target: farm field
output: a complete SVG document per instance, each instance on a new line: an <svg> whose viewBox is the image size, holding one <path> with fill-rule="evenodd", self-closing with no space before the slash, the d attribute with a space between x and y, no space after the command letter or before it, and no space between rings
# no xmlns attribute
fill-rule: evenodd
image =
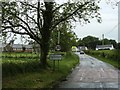
<svg viewBox="0 0 120 90"><path fill-rule="evenodd" d="M110 64L119 69L120 69L120 63L119 65L120 57L120 50L101 50L95 51L97 50L93 50L89 51L85 51L87 55L88 54L103 61Z"/></svg>
<svg viewBox="0 0 120 90"><path fill-rule="evenodd" d="M3 88L51 88L53 87L66 77L71 71L71 69L75 67L79 62L79 60L78 56L72 53L68 53L64 54L63 58L62 59L59 63L59 69L58 71L57 60L56 63L56 67L55 65L56 70L54 72L52 69L53 63L48 57L48 68L44 70L43 70L39 64L39 56L35 54L27 53L11 53L11 55L8 53L3 53L2 56L2 70L3 70L2 74L3 82L2 81Z"/></svg>

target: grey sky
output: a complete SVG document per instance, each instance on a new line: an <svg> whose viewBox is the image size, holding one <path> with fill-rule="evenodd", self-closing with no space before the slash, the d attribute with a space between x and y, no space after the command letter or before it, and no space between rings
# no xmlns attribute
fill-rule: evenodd
<svg viewBox="0 0 120 90"><path fill-rule="evenodd" d="M106 2L102 0L102 2L100 4L101 9L100 10L101 15L102 19L102 23L99 23L95 20L91 20L93 21L89 24L87 24L83 26L79 25L79 23L76 23L76 28L74 30L76 33L78 37L78 38L82 38L86 36L91 35L97 37L101 39L102 38L102 34L105 34L105 38L117 40L115 41L118 41L118 6L114 6L114 10L111 4L107 4Z"/></svg>
<svg viewBox="0 0 120 90"><path fill-rule="evenodd" d="M107 3L109 0L101 0L100 4L99 4L101 8L100 11L102 19L102 23L98 23L95 19L90 22L92 23L88 24L87 24L83 26L80 25L79 22L75 24L76 28L72 30L77 34L78 38L82 38L86 36L91 35L97 37L101 39L102 38L102 34L106 35L105 36L105 38L117 40L115 41L118 41L118 6L113 5L111 4L115 4L115 1L118 1L116 2L120 1L120 0L110 0L111 1L114 3ZM68 1L66 0L55 0L59 3L62 3Z"/></svg>
<svg viewBox="0 0 120 90"><path fill-rule="evenodd" d="M118 41L118 6L112 6L111 4L107 4L106 1L108 0L101 0L100 7L101 7L100 11L102 19L102 23L98 23L95 18L93 21L92 19L91 23L87 24L83 26L82 26L78 23L75 24L76 28L72 30L77 34L78 38L82 38L86 36L91 35L97 37L101 39L102 38L102 34L105 34L105 38L117 40L115 41ZM67 1L65 0L54 0L57 1L58 3L62 3ZM16 40L15 43L19 43L21 42L20 40ZM111 1L115 1L115 0L111 0ZM116 1L120 1L118 0L116 0Z"/></svg>
<svg viewBox="0 0 120 90"><path fill-rule="evenodd" d="M118 24L119 22L118 27L118 42L120 42L120 3L119 1L118 11L119 15L118 13Z"/></svg>

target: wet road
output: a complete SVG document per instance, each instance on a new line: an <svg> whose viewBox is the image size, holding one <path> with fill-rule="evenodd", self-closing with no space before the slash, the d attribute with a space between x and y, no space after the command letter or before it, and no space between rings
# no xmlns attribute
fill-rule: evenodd
<svg viewBox="0 0 120 90"><path fill-rule="evenodd" d="M59 88L114 88L118 89L119 85L118 87L118 70L116 69L112 66L99 60L85 54L80 55L79 53L75 53L79 55L80 59L80 63L67 78L65 82L64 80L59 86Z"/></svg>

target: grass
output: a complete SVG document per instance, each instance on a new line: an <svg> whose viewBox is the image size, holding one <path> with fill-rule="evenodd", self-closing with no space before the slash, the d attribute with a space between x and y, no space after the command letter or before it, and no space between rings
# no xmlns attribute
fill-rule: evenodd
<svg viewBox="0 0 120 90"><path fill-rule="evenodd" d="M110 64L116 68L120 69L119 60L120 62L120 53L119 55L120 51L114 50L101 50L99 51L91 51L85 52L88 54L94 57L99 59L100 60Z"/></svg>
<svg viewBox="0 0 120 90"><path fill-rule="evenodd" d="M9 74L8 74L4 77L3 78L3 83L2 81L3 88L51 88L58 84L61 80L64 80L69 73L70 73L72 68L76 66L76 63L77 65L79 63L79 59L77 55L69 53L67 53L60 62L59 69L59 70L56 69L54 72L52 69L52 61L48 60L48 62L51 68L45 69L47 70L40 69L39 65L37 68L37 61L30 61L33 62L29 65L28 63L29 61L24 63L16 63L16 67L15 65L14 67L15 61L11 62L14 64L9 67L8 68L9 64L8 65L4 65L3 72L4 70L4 68L7 67L6 69L13 69L17 74L16 74L12 76L12 72L14 71L11 72L8 70ZM25 65L28 65L28 70L23 73L17 71L24 70ZM31 66L33 70L31 70L30 66ZM8 72L5 70L6 72L4 74ZM57 64L57 62L55 63ZM57 69L57 65L56 66ZM34 66L34 70L33 68ZM30 70L32 71L29 71Z"/></svg>
<svg viewBox="0 0 120 90"><path fill-rule="evenodd" d="M117 63L119 62L111 59L109 59L102 57L101 57L97 55L90 55L100 60L110 64L116 68L120 68L119 64Z"/></svg>
<svg viewBox="0 0 120 90"><path fill-rule="evenodd" d="M18 53L14 52L9 52L11 53L7 52L2 52L4 53L0 53L0 56L5 59L7 58L10 59L25 58L38 58L40 56L38 54L27 52L16 52Z"/></svg>

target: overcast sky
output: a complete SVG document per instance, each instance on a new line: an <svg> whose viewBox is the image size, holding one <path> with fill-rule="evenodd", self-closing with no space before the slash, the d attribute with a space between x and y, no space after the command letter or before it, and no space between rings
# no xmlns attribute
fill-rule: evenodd
<svg viewBox="0 0 120 90"><path fill-rule="evenodd" d="M106 35L105 36L105 38L117 40L115 41L118 41L118 6L114 6L114 10L111 4L108 4L104 1L106 0L102 0L100 4L101 9L100 10L101 15L102 19L102 23L99 23L95 20L91 20L93 21L89 24L83 26L79 25L79 23L76 24L76 28L74 30L76 33L78 37L78 38L82 38L86 36L91 35L97 37L101 39L102 38L102 34Z"/></svg>
<svg viewBox="0 0 120 90"><path fill-rule="evenodd" d="M105 38L117 40L115 41L118 41L118 6L113 5L111 5L115 3L110 4L109 2L109 4L106 2L110 0L108 0L101 0L100 4L99 4L101 8L100 11L102 19L102 23L99 23L95 20L97 19L91 20L93 21L89 24L87 24L83 26L80 25L79 22L75 24L76 28L72 30L77 34L78 38L82 38L87 36L89 35L97 37L101 39L102 39L102 34L104 34ZM57 0L58 3L64 2L67 0ZM111 1L115 2L113 1L120 1L120 0L111 0Z"/></svg>
<svg viewBox="0 0 120 90"><path fill-rule="evenodd" d="M111 4L107 4L106 1L108 0L101 0L101 3L99 4L101 8L100 11L102 19L102 23L98 23L95 18L93 21L92 19L91 23L87 24L83 26L80 25L78 21L75 25L77 27L74 29L73 30L76 34L78 37L78 38L82 38L87 36L89 35L97 37L101 39L102 39L102 34L106 35L105 36L105 38L117 40L115 41L118 41L118 6L112 6ZM57 1L59 3L66 2L66 0L54 0ZM16 39L15 43L19 43L21 42L18 42ZM115 1L115 0L111 0L111 1ZM116 1L120 1L120 0L117 0Z"/></svg>

